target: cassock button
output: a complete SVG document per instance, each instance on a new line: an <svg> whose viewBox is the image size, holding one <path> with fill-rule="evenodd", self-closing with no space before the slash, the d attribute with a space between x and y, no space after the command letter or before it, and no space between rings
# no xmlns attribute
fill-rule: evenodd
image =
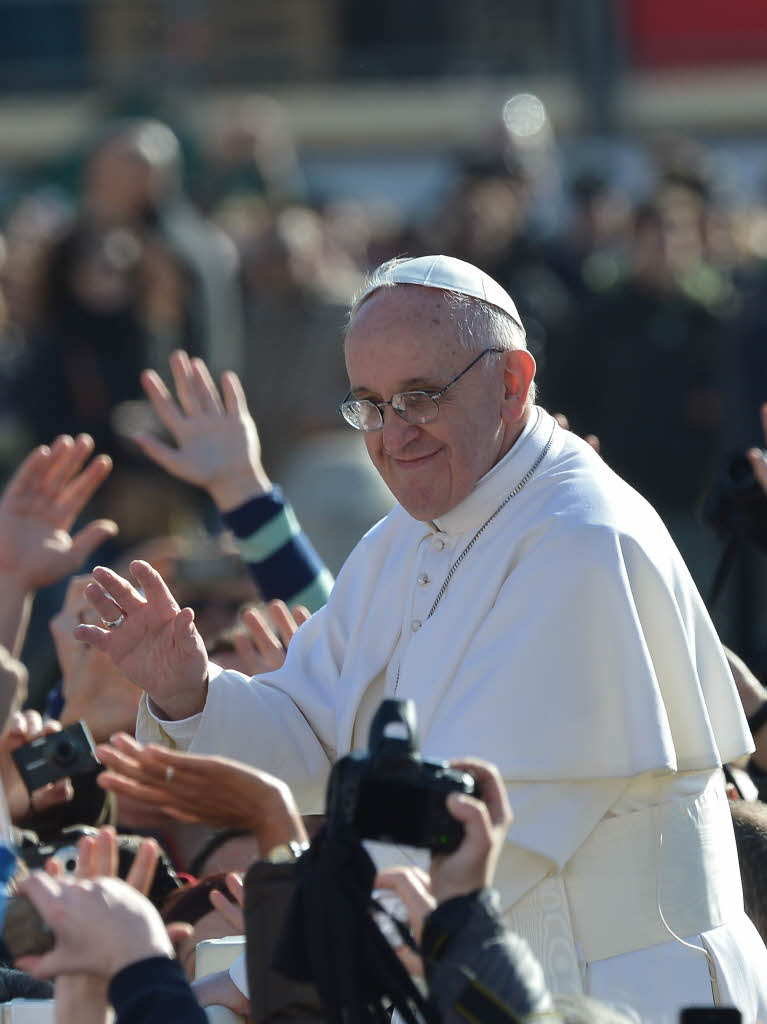
<svg viewBox="0 0 767 1024"><path fill-rule="evenodd" d="M425 574L420 574L417 578L417 583L422 586L428 585L431 581L429 575L424 573Z"/></svg>
<svg viewBox="0 0 767 1024"><path fill-rule="evenodd" d="M411 627L411 631L415 633L421 628L422 624L421 620L416 619L412 620L410 625Z"/></svg>
<svg viewBox="0 0 767 1024"><path fill-rule="evenodd" d="M435 537L433 541L433 545L434 549L438 551L442 551L445 547L445 543L443 539L439 537Z"/></svg>

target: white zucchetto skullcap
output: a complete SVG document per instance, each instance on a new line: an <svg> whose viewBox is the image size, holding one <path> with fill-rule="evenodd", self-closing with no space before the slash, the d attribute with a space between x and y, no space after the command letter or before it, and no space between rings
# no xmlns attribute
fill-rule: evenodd
<svg viewBox="0 0 767 1024"><path fill-rule="evenodd" d="M442 255L431 255L392 261L392 266L386 268L384 280L369 286L359 297L354 304L355 311L369 295L383 287L398 284L411 284L453 292L477 298L498 308L507 313L524 334L524 328L515 304L507 292L490 276L469 263L453 257Z"/></svg>

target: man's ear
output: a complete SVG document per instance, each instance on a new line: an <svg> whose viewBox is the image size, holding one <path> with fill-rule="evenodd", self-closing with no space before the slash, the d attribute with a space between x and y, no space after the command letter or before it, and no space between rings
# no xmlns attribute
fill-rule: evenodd
<svg viewBox="0 0 767 1024"><path fill-rule="evenodd" d="M525 349L511 349L504 356L504 382L503 419L510 425L518 422L526 407L529 391L535 375L536 367L535 359L530 352Z"/></svg>

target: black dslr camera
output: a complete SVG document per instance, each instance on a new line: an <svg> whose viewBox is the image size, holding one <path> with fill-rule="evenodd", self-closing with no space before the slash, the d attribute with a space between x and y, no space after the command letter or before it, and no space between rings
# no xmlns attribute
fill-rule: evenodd
<svg viewBox="0 0 767 1024"><path fill-rule="evenodd" d="M82 720L62 730L43 736L23 745L12 752L12 757L29 793L59 779L81 775L96 771L101 768L101 762L96 758L94 741L86 724Z"/></svg>
<svg viewBox="0 0 767 1024"><path fill-rule="evenodd" d="M450 814L445 805L446 797L453 792L474 795L476 787L474 779L468 773L450 768L447 763L423 760L418 752L415 706L413 702L388 699L382 702L371 723L368 754L353 753L340 759L333 767L328 785L327 816L329 830L352 828L359 839L371 839L428 849L433 853L450 853L460 845L464 834L463 825Z"/></svg>

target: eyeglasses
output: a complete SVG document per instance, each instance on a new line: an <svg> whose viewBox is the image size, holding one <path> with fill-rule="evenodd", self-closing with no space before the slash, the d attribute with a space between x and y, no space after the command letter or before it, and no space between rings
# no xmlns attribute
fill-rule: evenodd
<svg viewBox="0 0 767 1024"><path fill-rule="evenodd" d="M439 391L433 394L425 391L408 391L394 394L390 400L385 402L375 402L370 399L354 399L349 392L338 408L339 412L350 426L358 430L369 432L380 430L384 426L383 411L386 406L391 406L394 412L409 424L422 425L433 421L437 418L439 411L438 400L470 370L483 357L489 353L502 353L505 349L495 348L487 348L474 358L470 364Z"/></svg>

